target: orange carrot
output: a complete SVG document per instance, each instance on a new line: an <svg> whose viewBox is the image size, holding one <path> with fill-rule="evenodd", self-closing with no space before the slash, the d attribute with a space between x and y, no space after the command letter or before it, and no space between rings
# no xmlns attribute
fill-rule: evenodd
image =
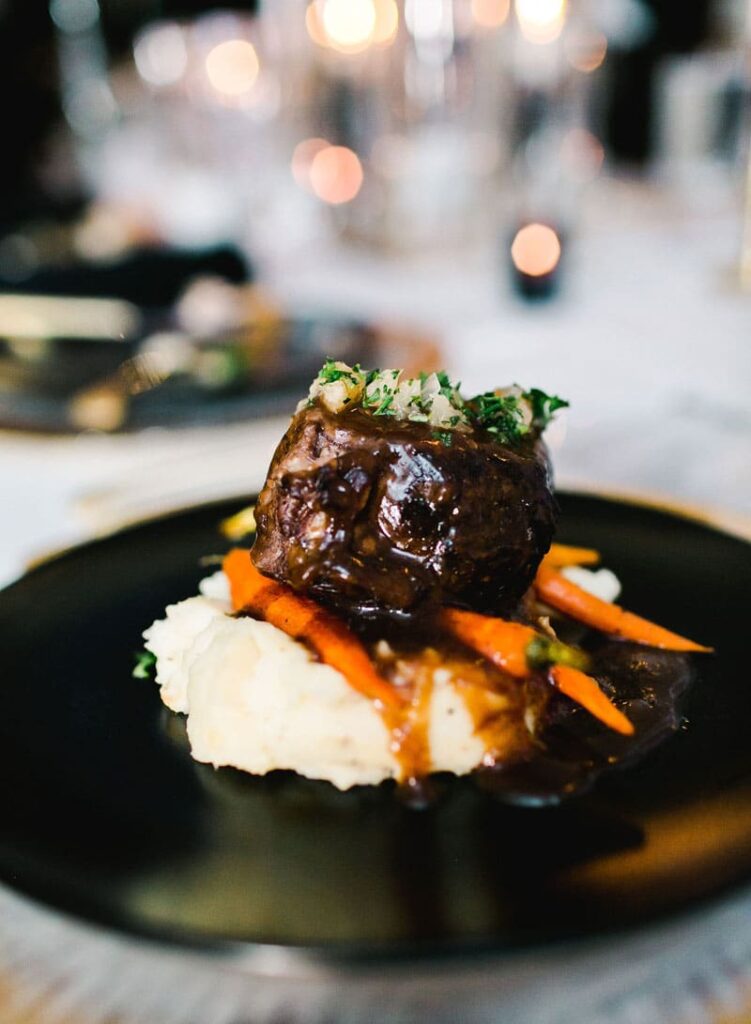
<svg viewBox="0 0 751 1024"><path fill-rule="evenodd" d="M594 565L600 562L600 553L593 549L553 543L543 560L543 564L552 568L574 565Z"/></svg>
<svg viewBox="0 0 751 1024"><path fill-rule="evenodd" d="M452 608L444 608L440 613L440 622L461 642L479 653L508 674L520 679L528 678L541 664L565 660L570 664L553 664L550 677L559 689L578 702L607 726L625 734L634 733L631 724L599 688L597 682L571 663L584 663L585 655L551 638L545 637L526 625Z"/></svg>
<svg viewBox="0 0 751 1024"><path fill-rule="evenodd" d="M310 599L295 593L290 587L264 577L253 564L248 550L234 549L224 558L223 569L230 582L233 607L238 611L247 609L294 638L307 641L326 664L339 671L358 692L389 707L400 707L404 699L397 690L377 673L364 647L344 623Z"/></svg>
<svg viewBox="0 0 751 1024"><path fill-rule="evenodd" d="M610 728L625 735L634 735L634 727L628 719L610 700L603 692L595 679L576 669L569 666L557 665L551 668L550 675L555 686L563 693L575 701Z"/></svg>
<svg viewBox="0 0 751 1024"><path fill-rule="evenodd" d="M528 657L528 648L537 636L535 630L525 625L454 608L443 608L439 616L441 623L461 642L479 653L508 674L517 678L527 678L531 673Z"/></svg>
<svg viewBox="0 0 751 1024"><path fill-rule="evenodd" d="M585 624L606 633L647 645L670 650L710 652L713 648L705 647L665 629L617 606L593 596L567 579L563 575L544 564L538 570L535 582L535 588L538 594L546 603Z"/></svg>

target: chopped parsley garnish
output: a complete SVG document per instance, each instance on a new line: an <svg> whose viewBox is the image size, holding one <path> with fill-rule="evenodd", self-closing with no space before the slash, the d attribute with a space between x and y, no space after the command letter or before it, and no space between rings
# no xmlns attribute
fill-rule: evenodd
<svg viewBox="0 0 751 1024"><path fill-rule="evenodd" d="M501 391L489 391L466 401L460 394L460 384L453 382L445 371L430 373L422 372L415 378L404 377L402 370L392 369L364 371L358 363L351 367L345 363L328 359L312 384L307 402L300 403L299 409L318 403L335 413L359 407L372 415L423 424L437 428L431 435L448 445L452 443L454 433L477 427L494 436L502 444L515 445L527 434L539 435L549 423L555 412L569 405L565 400L536 388L525 391L517 386Z"/></svg>
<svg viewBox="0 0 751 1024"><path fill-rule="evenodd" d="M362 371L359 364L350 367L329 358L318 373L318 382L322 384L332 383L344 379L354 383L358 383L362 375Z"/></svg>
<svg viewBox="0 0 751 1024"><path fill-rule="evenodd" d="M439 371L436 375L440 388L439 393L452 400L458 396L461 383L453 384L445 371Z"/></svg>
<svg viewBox="0 0 751 1024"><path fill-rule="evenodd" d="M362 405L375 416L394 415L392 408L395 390L387 385L383 385L365 394L362 400Z"/></svg>
<svg viewBox="0 0 751 1024"><path fill-rule="evenodd" d="M530 404L532 411L532 423L542 431L546 428L556 411L569 406L569 402L555 395L549 395L536 387L524 392L523 396Z"/></svg>
<svg viewBox="0 0 751 1024"><path fill-rule="evenodd" d="M437 431L433 432L432 437L442 442L447 447L451 447L453 442L453 433L449 430L447 431Z"/></svg>
<svg viewBox="0 0 751 1024"><path fill-rule="evenodd" d="M386 393L378 405L373 411L373 415L393 415L393 411L391 411L391 407L393 404L394 397L393 393Z"/></svg>
<svg viewBox="0 0 751 1024"><path fill-rule="evenodd" d="M366 375L362 406L376 416L395 416L393 406L399 384L400 371L392 370L384 370Z"/></svg>
<svg viewBox="0 0 751 1024"><path fill-rule="evenodd" d="M135 655L136 663L133 669L132 674L133 678L140 679L151 679L151 670L156 662L156 657L151 651L145 650Z"/></svg>
<svg viewBox="0 0 751 1024"><path fill-rule="evenodd" d="M471 418L476 425L495 435L505 443L512 443L519 440L529 429L524 417L524 410L518 397L512 394L500 395L493 392L487 392L476 397L470 402Z"/></svg>

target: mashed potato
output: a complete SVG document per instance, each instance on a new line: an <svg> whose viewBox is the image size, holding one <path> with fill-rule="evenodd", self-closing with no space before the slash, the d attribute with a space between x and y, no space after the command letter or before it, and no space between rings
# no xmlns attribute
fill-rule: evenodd
<svg viewBox="0 0 751 1024"><path fill-rule="evenodd" d="M226 579L221 572L201 583L201 594L166 608L166 618L155 622L144 634L147 648L157 657L157 679L165 705L186 715L193 757L218 767L228 765L259 775L277 769L290 769L312 778L326 779L343 790L357 784L374 784L400 774L400 766L392 747L391 735L376 706L352 688L339 672L313 659L307 648L271 625L248 618L231 618ZM462 696L451 686L450 674L437 668L433 674L428 723L432 769L466 774L481 762L486 751Z"/></svg>

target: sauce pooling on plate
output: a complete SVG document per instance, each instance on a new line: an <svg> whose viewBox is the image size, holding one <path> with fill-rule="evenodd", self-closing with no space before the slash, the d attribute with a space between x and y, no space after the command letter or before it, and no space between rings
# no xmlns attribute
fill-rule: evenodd
<svg viewBox="0 0 751 1024"><path fill-rule="evenodd" d="M391 677L411 695L404 711L383 710L401 766L404 793L422 805L431 789L415 785L433 770L429 731L432 670L441 669L451 674L454 687L471 718L476 735L481 739L486 754L474 775L481 786L509 802L551 804L589 787L604 770L638 759L681 725L680 698L695 676L691 660L685 653L656 650L621 642L601 642L593 633L587 639L598 680L636 727L633 739L603 728L585 712L552 693L543 680L533 679L520 688L517 682L478 660L472 662L455 647L439 652L446 641L435 635L435 645L401 659L391 650L386 658L375 656L381 667L391 665Z"/></svg>

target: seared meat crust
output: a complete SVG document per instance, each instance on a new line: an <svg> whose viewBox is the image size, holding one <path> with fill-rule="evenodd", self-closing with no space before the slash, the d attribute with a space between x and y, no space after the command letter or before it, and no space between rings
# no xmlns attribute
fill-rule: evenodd
<svg viewBox="0 0 751 1024"><path fill-rule="evenodd" d="M556 509L545 446L532 434L510 448L483 430L453 431L450 445L428 425L376 417L359 409L333 414L316 404L298 412L277 449L255 511L258 530L252 558L260 571L351 615L405 615L437 602L497 613L512 606L529 586L554 533Z"/></svg>

